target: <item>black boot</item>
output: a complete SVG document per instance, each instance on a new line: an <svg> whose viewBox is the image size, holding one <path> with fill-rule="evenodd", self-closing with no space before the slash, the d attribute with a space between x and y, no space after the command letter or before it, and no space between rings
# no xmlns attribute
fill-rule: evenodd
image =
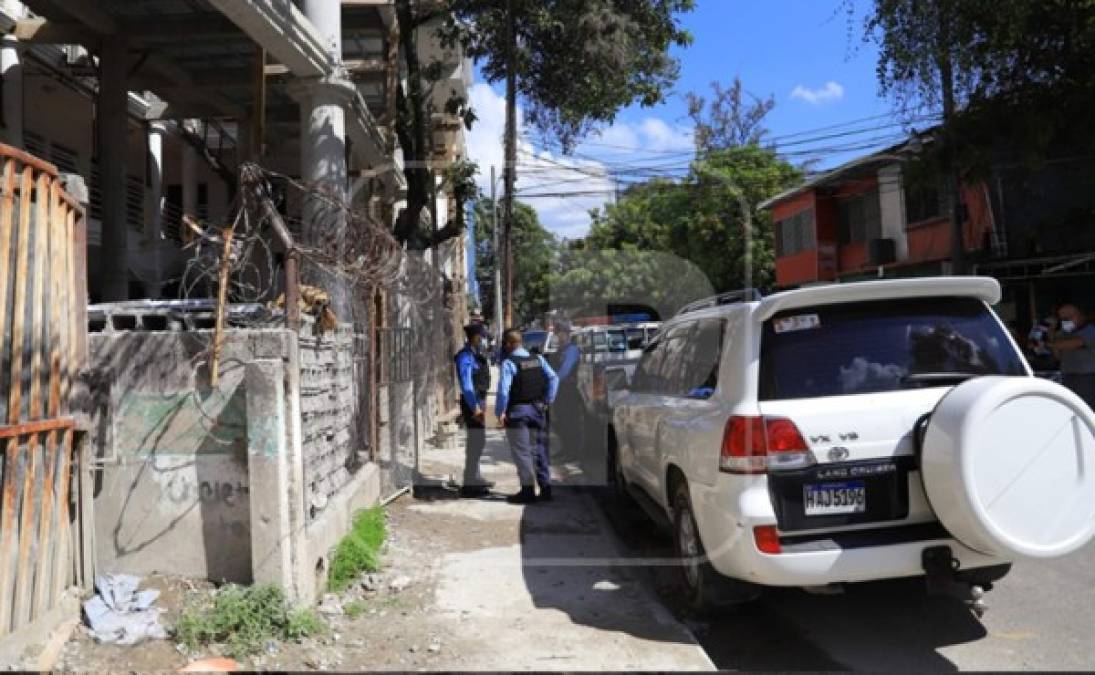
<svg viewBox="0 0 1095 675"><path fill-rule="evenodd" d="M552 501L552 489L551 485L540 486L539 499L541 501Z"/></svg>
<svg viewBox="0 0 1095 675"><path fill-rule="evenodd" d="M506 501L513 504L530 504L536 502L536 497L534 489L530 486L526 487L522 487L519 492L506 498Z"/></svg>

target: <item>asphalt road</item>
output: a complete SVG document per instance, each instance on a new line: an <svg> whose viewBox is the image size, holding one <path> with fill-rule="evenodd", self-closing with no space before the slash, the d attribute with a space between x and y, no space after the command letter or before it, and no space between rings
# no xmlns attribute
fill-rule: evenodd
<svg viewBox="0 0 1095 675"><path fill-rule="evenodd" d="M907 580L851 586L841 595L812 595L797 589L769 590L758 600L711 617L685 618L714 662L721 669L777 670L1090 670L1095 668L1095 549L1095 544L1069 557L1046 562L1022 561L985 597L990 609L979 621L959 600L925 595L923 580ZM632 556L637 558L666 556L672 548L668 538L656 532L641 513L621 510L607 493L598 495L598 502ZM680 615L687 614L675 603L675 578L670 570L650 568L645 576L665 603Z"/></svg>

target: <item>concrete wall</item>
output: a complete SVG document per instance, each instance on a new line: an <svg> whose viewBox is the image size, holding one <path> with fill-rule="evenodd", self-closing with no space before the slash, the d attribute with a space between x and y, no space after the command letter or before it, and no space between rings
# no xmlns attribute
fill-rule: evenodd
<svg viewBox="0 0 1095 675"><path fill-rule="evenodd" d="M220 386L208 389L204 352L211 341L210 333L138 332L93 335L89 337L90 365L96 382L90 442L101 467L96 479L95 500L97 542L100 569L106 572L164 572L213 579L246 582L251 580L250 480L248 473L248 420L262 411L248 411L244 379L247 363L255 359L285 359L289 347L285 331L231 331L224 344Z"/></svg>
<svg viewBox="0 0 1095 675"><path fill-rule="evenodd" d="M237 582L269 582L281 584L295 601L312 602L324 586L330 555L359 510L378 502L381 496L380 467L366 463L359 418L368 411L357 404L365 386L354 360L354 339L346 325L326 336L299 337L286 330L228 330L222 348L221 382L215 389L208 386L207 350L212 340L210 332L124 332L90 335L92 454L98 458L94 495L99 569L104 572L160 573ZM412 398L391 413L410 423L410 443L415 442Z"/></svg>

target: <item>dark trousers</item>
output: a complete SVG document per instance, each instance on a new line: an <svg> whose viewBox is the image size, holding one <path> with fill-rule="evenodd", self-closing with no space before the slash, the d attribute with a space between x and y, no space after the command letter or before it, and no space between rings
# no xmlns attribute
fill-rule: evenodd
<svg viewBox="0 0 1095 675"><path fill-rule="evenodd" d="M547 423L543 406L531 405L513 405L507 413L506 432L522 488L530 488L536 483L542 488L550 486L550 465L547 441Z"/></svg>
<svg viewBox="0 0 1095 675"><path fill-rule="evenodd" d="M486 443L485 421L481 419L476 419L474 410L461 400L461 412L466 431L465 458L463 486L472 486L483 483L480 472L480 462ZM480 400L486 400L486 392L477 395Z"/></svg>
<svg viewBox="0 0 1095 675"><path fill-rule="evenodd" d="M1062 384L1074 392L1087 403L1088 406L1095 409L1095 374L1062 373Z"/></svg>
<svg viewBox="0 0 1095 675"><path fill-rule="evenodd" d="M580 454L582 443L582 413L580 395L576 386L567 382L560 385L557 396L551 408L549 420L551 429L555 432L562 450L571 458L577 458Z"/></svg>

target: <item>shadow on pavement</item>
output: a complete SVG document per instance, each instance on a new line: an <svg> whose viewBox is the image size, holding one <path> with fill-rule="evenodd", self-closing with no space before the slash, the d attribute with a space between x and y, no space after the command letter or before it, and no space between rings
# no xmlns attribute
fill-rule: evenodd
<svg viewBox="0 0 1095 675"><path fill-rule="evenodd" d="M614 536L585 489L557 485L554 490L555 498L551 503L538 503L524 507L520 525L522 568L525 584L535 606L540 609L555 609L565 613L572 622L610 632L621 632L644 640L689 645L694 642L691 636L653 595L640 576L632 573L621 561Z"/></svg>
<svg viewBox="0 0 1095 675"><path fill-rule="evenodd" d="M939 652L939 648L980 640L988 633L961 601L952 598L927 596L922 578L852 585L842 595L813 595L799 589L768 589L758 600L701 617L694 617L680 604L675 570L668 567L644 567L645 577L672 612L686 621L714 663L721 669L766 670L914 670L953 671L957 667ZM656 529L638 507L624 508L605 490L596 494L596 500L629 556L641 558L660 558L672 555L672 543L667 533Z"/></svg>

